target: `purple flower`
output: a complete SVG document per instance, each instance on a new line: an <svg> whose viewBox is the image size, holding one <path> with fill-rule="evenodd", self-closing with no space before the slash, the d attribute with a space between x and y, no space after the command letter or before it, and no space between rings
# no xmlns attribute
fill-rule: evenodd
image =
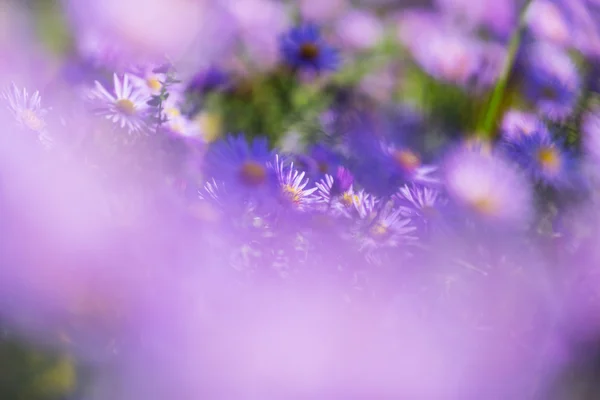
<svg viewBox="0 0 600 400"><path fill-rule="evenodd" d="M354 178L350 171L343 167L339 166L334 177L331 189L331 191L334 195L338 195L343 193L349 190L352 186Z"/></svg>
<svg viewBox="0 0 600 400"><path fill-rule="evenodd" d="M444 181L450 197L455 203L469 213L483 220L514 226L524 226L532 216L533 196L531 187L525 177L504 160L496 155L486 155L463 150L451 154L446 161L443 169Z"/></svg>
<svg viewBox="0 0 600 400"><path fill-rule="evenodd" d="M373 197L362 198L358 197L353 201L359 217L357 230L355 234L360 243L360 249L370 251L384 247L395 247L401 244L406 244L414 241L417 238L414 236L416 229L411 223L410 219L403 217L401 209L394 207L393 202L382 203Z"/></svg>
<svg viewBox="0 0 600 400"><path fill-rule="evenodd" d="M548 136L550 135L546 127L535 114L525 112L517 110L509 110L504 116L501 129L503 140L510 141L519 140L523 137L534 133L540 135L544 135Z"/></svg>
<svg viewBox="0 0 600 400"><path fill-rule="evenodd" d="M507 0L500 2L492 0L482 0L475 2L468 0L435 0L435 2L444 13L460 23L465 24L471 29L475 29L480 27L487 29L501 38L507 38L516 26L518 11L520 0Z"/></svg>
<svg viewBox="0 0 600 400"><path fill-rule="evenodd" d="M249 143L243 136L230 136L212 144L209 148L204 161L205 173L210 177L222 181L227 188L230 195L238 194L244 199L250 198L263 200L273 195L276 182L276 177L274 173L268 166L273 154L269 148L267 140L262 138L256 139Z"/></svg>
<svg viewBox="0 0 600 400"><path fill-rule="evenodd" d="M279 185L279 195L284 205L291 206L295 209L300 210L305 210L307 206L317 201L317 197L313 195L317 188L307 188L309 180L305 178L305 172L300 172L294 168L293 161L289 166L285 165L285 161L276 154L274 168L275 169Z"/></svg>
<svg viewBox="0 0 600 400"><path fill-rule="evenodd" d="M326 210L336 216L357 217L357 205L368 203L373 201L373 197L362 190L356 193L351 183L344 191L342 187L336 188L336 178L326 174L324 178L315 184L317 189L316 195L319 203L327 205Z"/></svg>
<svg viewBox="0 0 600 400"><path fill-rule="evenodd" d="M219 68L213 67L209 67L199 72L190 79L185 90L189 94L193 93L202 95L216 89L224 86L228 83L230 78L226 72Z"/></svg>
<svg viewBox="0 0 600 400"><path fill-rule="evenodd" d="M467 32L461 31L450 25L435 14L409 12L404 15L400 23L400 40L410 51L417 64L431 76L442 81L459 85L468 85L484 71L485 81L494 81L496 73L491 73L490 64L497 55L492 52L492 48L472 36ZM500 64L496 59L493 63L497 70Z"/></svg>
<svg viewBox="0 0 600 400"><path fill-rule="evenodd" d="M304 24L291 30L282 37L280 47L285 63L294 68L303 69L307 69L318 72L337 69L340 63L338 52L324 41L317 26L312 24Z"/></svg>
<svg viewBox="0 0 600 400"><path fill-rule="evenodd" d="M350 48L361 50L373 47L383 38L384 28L380 20L375 16L367 11L357 10L353 10L348 12L338 20L336 26L337 34L344 45Z"/></svg>
<svg viewBox="0 0 600 400"><path fill-rule="evenodd" d="M571 155L564 149L560 143L552 139L545 129L540 129L529 135L523 135L520 139L509 142L505 142L503 147L509 156L528 174L536 181L545 184L552 186L563 186L569 184L570 178L570 174L573 164Z"/></svg>
<svg viewBox="0 0 600 400"><path fill-rule="evenodd" d="M437 183L436 178L432 175L438 168L432 165L423 165L419 155L408 148L391 144L385 140L380 139L372 132L370 124L364 124L348 134L349 146L353 153L351 158L352 170L357 181L369 192L382 197L393 195L399 188L403 184L410 182Z"/></svg>
<svg viewBox="0 0 600 400"><path fill-rule="evenodd" d="M559 2L550 0L534 0L528 7L526 13L526 20L530 31L537 40L548 41L561 46L565 46L572 41L572 37L571 33L572 27L566 17L563 9L561 9Z"/></svg>
<svg viewBox="0 0 600 400"><path fill-rule="evenodd" d="M394 196L394 200L401 211L403 216L410 218L416 226L425 231L431 224L442 216L443 209L447 204L447 199L439 190L419 184L411 184L402 186Z"/></svg>
<svg viewBox="0 0 600 400"><path fill-rule="evenodd" d="M554 120L563 120L571 114L576 104L580 82L580 78L575 65L565 51L549 43L537 42L524 50L524 66L525 72L524 87L525 93L536 106L540 112Z"/></svg>

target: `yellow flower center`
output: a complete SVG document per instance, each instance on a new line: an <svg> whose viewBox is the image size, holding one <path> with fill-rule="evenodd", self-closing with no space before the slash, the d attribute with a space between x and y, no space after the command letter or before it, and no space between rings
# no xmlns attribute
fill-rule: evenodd
<svg viewBox="0 0 600 400"><path fill-rule="evenodd" d="M380 223L378 223L371 228L371 233L376 237L381 237L387 234L388 232L388 227Z"/></svg>
<svg viewBox="0 0 600 400"><path fill-rule="evenodd" d="M162 85L160 81L157 77L151 77L146 80L146 82L147 86L153 91L158 91L161 89Z"/></svg>
<svg viewBox="0 0 600 400"><path fill-rule="evenodd" d="M538 150L537 158L539 162L543 169L555 172L559 169L560 165L560 158L555 148L551 147L546 147Z"/></svg>
<svg viewBox="0 0 600 400"><path fill-rule="evenodd" d="M343 204L347 207L351 207L354 203L358 203L359 202L359 198L357 195L349 193L350 192L345 192L342 196L341 200Z"/></svg>
<svg viewBox="0 0 600 400"><path fill-rule="evenodd" d="M241 167L239 175L242 182L247 185L252 186L257 186L263 183L266 179L266 170L264 166L256 162L252 161L247 161Z"/></svg>
<svg viewBox="0 0 600 400"><path fill-rule="evenodd" d="M29 109L24 109L19 113L19 117L23 124L33 131L39 131L43 129L45 125L43 121L38 117L36 113Z"/></svg>
<svg viewBox="0 0 600 400"><path fill-rule="evenodd" d="M135 114L136 112L136 107L134 103L131 100L127 99L119 99L116 103L117 109L123 114L128 115L130 116Z"/></svg>
<svg viewBox="0 0 600 400"><path fill-rule="evenodd" d="M488 197L480 197L472 201L472 205L475 210L480 213L486 215L493 215L497 209L496 205L492 198Z"/></svg>
<svg viewBox="0 0 600 400"><path fill-rule="evenodd" d="M418 156L412 152L408 150L399 150L394 153L394 158L400 167L406 170L411 171L419 167L420 163L420 160Z"/></svg>
<svg viewBox="0 0 600 400"><path fill-rule="evenodd" d="M175 107L165 108L165 112L169 117L174 118L181 116L181 113L179 109Z"/></svg>
<svg viewBox="0 0 600 400"><path fill-rule="evenodd" d="M301 199L301 193L295 188L290 185L284 185L283 188L283 192L286 197L293 203L295 204L299 204Z"/></svg>

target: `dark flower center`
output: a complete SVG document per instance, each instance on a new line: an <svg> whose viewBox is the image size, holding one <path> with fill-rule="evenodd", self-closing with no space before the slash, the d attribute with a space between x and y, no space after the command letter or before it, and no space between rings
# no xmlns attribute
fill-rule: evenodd
<svg viewBox="0 0 600 400"><path fill-rule="evenodd" d="M313 43L305 43L300 46L299 53L301 58L308 61L315 61L319 55L319 49L317 45Z"/></svg>
<svg viewBox="0 0 600 400"><path fill-rule="evenodd" d="M318 168L319 172L323 173L324 174L328 172L329 171L329 167L327 163L325 162L321 162L319 163L318 164Z"/></svg>
<svg viewBox="0 0 600 400"><path fill-rule="evenodd" d="M545 86L542 90L542 97L546 99L552 100L556 100L558 97L558 92L554 87L550 86Z"/></svg>
<svg viewBox="0 0 600 400"><path fill-rule="evenodd" d="M243 183L250 186L257 186L261 184L265 181L266 177L266 170L264 166L256 162L252 161L246 161L242 166L240 170L240 178Z"/></svg>

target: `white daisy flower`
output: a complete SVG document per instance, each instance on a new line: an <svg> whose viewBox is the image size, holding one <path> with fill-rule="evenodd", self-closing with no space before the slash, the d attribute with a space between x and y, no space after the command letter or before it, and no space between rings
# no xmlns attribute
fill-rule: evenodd
<svg viewBox="0 0 600 400"><path fill-rule="evenodd" d="M119 124L121 128L127 128L130 133L137 132L143 129L146 124L145 118L148 114L150 107L147 103L151 98L149 94L132 86L129 75L125 74L122 82L115 73L114 75L114 95L107 90L96 80L95 87L90 93L91 99L99 103L97 111L113 122Z"/></svg>
<svg viewBox="0 0 600 400"><path fill-rule="evenodd" d="M138 73L129 75L134 85L141 90L146 92L149 95L159 95L167 76L165 73L158 73L154 72L155 69L153 65L152 67L144 68Z"/></svg>

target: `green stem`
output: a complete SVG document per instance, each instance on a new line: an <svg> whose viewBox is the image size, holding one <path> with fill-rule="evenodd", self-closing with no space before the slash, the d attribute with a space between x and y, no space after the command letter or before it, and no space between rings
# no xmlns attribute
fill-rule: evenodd
<svg viewBox="0 0 600 400"><path fill-rule="evenodd" d="M506 88L511 77L514 64L521 41L523 32L526 24L525 17L528 7L532 0L527 0L521 9L519 23L512 36L509 45L507 57L499 79L493 91L489 107L485 116L483 131L483 137L490 140L494 135L497 124L498 115L505 96Z"/></svg>

